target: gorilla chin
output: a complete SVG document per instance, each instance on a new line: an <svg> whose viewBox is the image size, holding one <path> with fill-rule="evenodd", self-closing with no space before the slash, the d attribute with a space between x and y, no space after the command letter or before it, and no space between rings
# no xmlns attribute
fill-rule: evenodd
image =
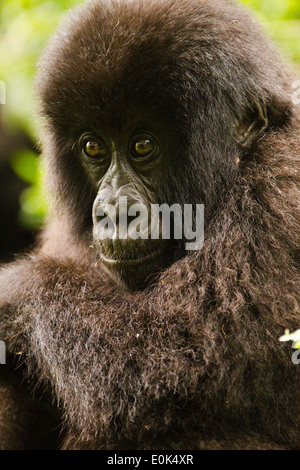
<svg viewBox="0 0 300 470"><path fill-rule="evenodd" d="M150 241L147 244L147 252L141 250L140 245L137 240L135 253L139 253L144 252L143 256L137 257L129 257L126 253L126 249L121 252L115 251L110 255L103 252L103 242L97 243L100 256L101 263L105 270L114 281L121 287L132 290L140 289L152 283L156 278L158 274L163 268L168 266L174 259L174 248L172 244L168 243L164 240L160 240L160 244L155 244Z"/></svg>

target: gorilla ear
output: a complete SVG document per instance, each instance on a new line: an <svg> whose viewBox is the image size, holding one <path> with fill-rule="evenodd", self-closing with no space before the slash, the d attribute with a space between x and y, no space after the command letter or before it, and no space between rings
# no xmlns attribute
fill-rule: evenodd
<svg viewBox="0 0 300 470"><path fill-rule="evenodd" d="M234 133L236 141L243 147L246 148L251 146L256 139L265 131L268 126L268 121L267 112L265 104L261 104L255 101L253 108L248 110L241 120L235 122L234 129Z"/></svg>

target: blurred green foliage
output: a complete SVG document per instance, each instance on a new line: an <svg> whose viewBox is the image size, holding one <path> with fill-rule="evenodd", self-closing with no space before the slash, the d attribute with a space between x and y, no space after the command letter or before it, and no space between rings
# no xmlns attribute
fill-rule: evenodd
<svg viewBox="0 0 300 470"><path fill-rule="evenodd" d="M33 79L36 69L38 58L50 35L66 10L82 2L79 0L0 0L0 80L5 81L7 93L5 106L1 106L1 120L7 128L13 131L20 129L26 132L35 142L38 132L36 128L37 121L36 112L37 104L34 93ZM254 10L273 38L291 59L298 62L300 68L300 0L240 0ZM21 196L20 204L21 208L19 220L21 224L29 229L35 228L41 223L47 207L42 196L41 174L36 153L27 149L14 155L11 162L12 167L16 174L25 181L29 183L30 187Z"/></svg>
<svg viewBox="0 0 300 470"><path fill-rule="evenodd" d="M80 3L80 0L0 0L0 79L6 83L6 105L1 107L1 120L8 130L14 132L21 130L25 132L31 137L32 141L36 142L38 133L37 106L34 90L34 77L39 56L49 37L57 25L65 11L75 5ZM37 153L24 148L11 159L11 165L16 174L23 180L29 184L29 188L22 193L20 199L20 211L18 219L20 224L26 229L30 230L38 228L41 224L47 210L43 193L41 171Z"/></svg>
<svg viewBox="0 0 300 470"><path fill-rule="evenodd" d="M285 55L298 64L300 69L300 0L242 0L242 2L248 6L254 11L273 39L285 54Z"/></svg>
<svg viewBox="0 0 300 470"><path fill-rule="evenodd" d="M15 153L11 159L10 164L16 175L24 181L29 184L29 187L23 191L20 197L20 205L21 209L19 213L18 220L22 227L26 229L31 230L39 227L42 223L47 209L42 186L42 180L41 169L39 164L37 155L32 151L28 149L24 149Z"/></svg>

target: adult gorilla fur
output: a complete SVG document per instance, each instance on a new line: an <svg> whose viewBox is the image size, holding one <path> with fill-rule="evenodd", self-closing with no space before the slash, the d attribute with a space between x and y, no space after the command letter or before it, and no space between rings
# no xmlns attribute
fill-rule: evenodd
<svg viewBox="0 0 300 470"><path fill-rule="evenodd" d="M58 447L69 449L141 449L300 448L299 422L299 369L291 362L291 346L277 341L284 330L299 328L299 109L291 103L293 75L245 9L225 0L150 0L144 1L95 1L75 10L54 37L41 62L38 78L38 88L45 123L42 136L43 154L54 202L50 219L35 251L1 269L1 309L0 338L6 341L10 359L16 356L26 369L28 382L51 388L64 424ZM205 204L205 242L201 251L188 253L161 271L155 282L146 288L132 291L119 288L102 269L92 242L91 207L96 194L73 151L74 136L88 121L126 115L130 112L142 113L149 108L157 118L169 122L180 142L178 153L169 163L168 172L159 186L160 201ZM0 437L2 448L33 448L39 446L31 429L31 413L39 414L44 398L27 397L10 378L9 366L1 366L1 400ZM234 138L233 129L237 124L247 122L257 103L268 117L268 125L246 146ZM16 405L21 410L12 421L9 410ZM43 416L37 434L43 431L48 421ZM27 401L35 411L28 414Z"/></svg>

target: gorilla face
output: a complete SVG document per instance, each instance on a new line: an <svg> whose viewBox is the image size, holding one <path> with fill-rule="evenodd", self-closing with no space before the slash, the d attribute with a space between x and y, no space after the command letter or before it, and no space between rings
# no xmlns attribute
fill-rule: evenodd
<svg viewBox="0 0 300 470"><path fill-rule="evenodd" d="M141 286L150 281L159 270L174 258L175 244L173 239L172 218L170 216L168 233L163 238L162 227L160 222L161 212L156 219L152 210L153 204L157 207L164 202L160 187L167 176L167 163L176 152L176 138L165 123L160 124L157 118L147 119L140 119L136 122L130 119L130 124L124 123L99 129L91 129L81 135L77 142L79 157L90 181L97 189L97 195L93 204L93 235L94 245L99 254L103 265L114 280L127 287L133 288Z"/></svg>
<svg viewBox="0 0 300 470"><path fill-rule="evenodd" d="M202 41L200 36L190 40L191 30L185 26L184 11L169 11L169 21L165 24L163 15L153 23L135 3L128 9L117 3L111 8L107 8L106 2L96 2L93 8L76 11L62 27L47 51L41 64L38 85L43 117L47 120L47 134L44 140L46 158L60 210L68 215L72 229L81 238L86 232L89 240L92 232L96 255L114 280L122 285L132 288L143 286L165 266L182 256L185 233L179 239L176 221L171 213L167 233L163 232L160 216L153 215L153 206L178 204L183 212L184 204L205 204L205 224L209 223L228 188L232 187L239 170L239 162L268 126L266 103L259 93L244 90L249 66L243 69L233 67L231 61L232 54L225 43L219 42L211 25L207 25L209 40ZM232 83L237 83L239 87L232 87Z"/></svg>
<svg viewBox="0 0 300 470"><path fill-rule="evenodd" d="M183 163L180 159L182 145L170 126L161 122L156 116L149 119L143 118L143 113L137 112L139 119L116 119L119 125L101 126L88 130L79 137L77 144L79 158L93 186L97 188L97 195L94 200L92 212L94 245L106 270L112 278L122 285L131 288L138 288L150 282L160 269L184 253L182 240L175 236L177 220L171 210L169 213L169 220L162 222L162 212L155 213L153 208L162 207L174 202L180 202L172 192L166 182L169 178L169 169L177 177L183 173ZM260 110L258 110L254 118L240 124L242 131L236 130L236 139L245 139L247 129L251 126L260 128ZM168 187L167 197L161 187ZM173 165L177 162L177 171ZM186 202L189 194L186 190ZM255 133L250 129L250 134Z"/></svg>

